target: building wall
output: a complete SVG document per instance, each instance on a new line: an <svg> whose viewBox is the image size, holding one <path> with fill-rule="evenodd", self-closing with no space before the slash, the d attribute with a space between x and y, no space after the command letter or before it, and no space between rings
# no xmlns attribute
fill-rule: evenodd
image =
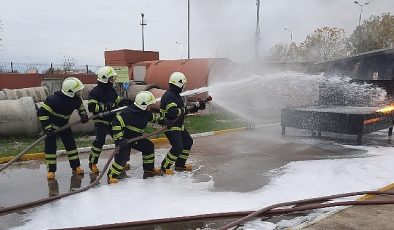
<svg viewBox="0 0 394 230"><path fill-rule="evenodd" d="M42 85L43 80L52 79L57 79L62 80L68 77L72 76L76 77L81 80L85 84L92 84L96 83L97 75L73 74L75 75L69 74L39 74L35 73L29 74L7 73L0 73L0 89L14 89L23 88L38 87Z"/></svg>

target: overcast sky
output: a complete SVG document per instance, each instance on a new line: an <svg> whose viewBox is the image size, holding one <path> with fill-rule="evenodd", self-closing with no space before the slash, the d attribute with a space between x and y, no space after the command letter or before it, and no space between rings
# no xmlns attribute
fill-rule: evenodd
<svg viewBox="0 0 394 230"><path fill-rule="evenodd" d="M81 64L104 65L104 51L118 49L142 49L140 14L144 12L147 25L145 29L145 50L160 51L160 59L179 59L181 55L181 44L183 58L187 57L187 0L118 0L114 1L94 0L70 0L64 1L42 0L0 0L0 17L3 29L0 33L1 43L0 62L9 61L29 63L61 63L63 55L72 56ZM190 0L190 51L191 58L225 56L237 61L247 60L254 57L254 45L256 21L256 0ZM286 27L293 31L293 41L300 42L317 27L327 26L344 28L349 36L358 24L360 8L350 0L261 0L260 24L261 30L260 54L265 55L273 44L280 42L290 42L290 32L283 29ZM363 8L362 19L387 12L394 14L394 0L369 0L370 4ZM361 4L367 2L360 0Z"/></svg>

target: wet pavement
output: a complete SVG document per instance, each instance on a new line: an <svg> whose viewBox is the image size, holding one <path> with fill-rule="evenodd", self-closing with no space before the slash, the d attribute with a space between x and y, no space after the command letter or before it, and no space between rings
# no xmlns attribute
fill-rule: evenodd
<svg viewBox="0 0 394 230"><path fill-rule="evenodd" d="M354 143L355 137L341 135L339 141L337 135L329 134L321 139L313 138L304 130L289 130L285 136L281 136L281 128L278 123L260 126L254 130L228 133L221 135L195 138L190 160L196 168L193 175L196 182L214 179L214 191L248 192L261 188L269 183L270 179L269 172L294 161L321 159L366 157L366 151L343 146L335 143L348 144ZM57 180L48 182L46 178L46 168L43 161L32 161L16 163L0 173L0 207L7 207L63 193L75 188L86 187L94 178L88 172L88 154L81 154L81 163L86 175L76 176L72 174L66 157L59 157L56 176ZM133 152L131 156L131 170L127 172L128 176L134 178L142 178L142 167L141 154ZM6 228L20 224L20 216L23 212L0 217L0 229ZM385 133L381 132L365 138L365 144L389 144L385 138ZM168 149L169 145L163 145L157 148L156 164L160 163ZM99 164L99 169L103 167L112 150L102 152ZM103 178L100 183L105 186L107 180Z"/></svg>

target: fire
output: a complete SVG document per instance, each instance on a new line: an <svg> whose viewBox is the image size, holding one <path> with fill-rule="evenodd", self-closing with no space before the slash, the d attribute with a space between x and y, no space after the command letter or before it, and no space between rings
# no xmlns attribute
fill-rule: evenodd
<svg viewBox="0 0 394 230"><path fill-rule="evenodd" d="M394 109L394 105L392 104L393 105L386 106L383 108L376 111L378 112L385 113L389 113L393 111Z"/></svg>

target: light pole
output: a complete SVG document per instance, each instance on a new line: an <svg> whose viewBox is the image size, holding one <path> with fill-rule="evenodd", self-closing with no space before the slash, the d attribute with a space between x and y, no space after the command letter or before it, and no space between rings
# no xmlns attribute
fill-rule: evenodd
<svg viewBox="0 0 394 230"><path fill-rule="evenodd" d="M259 55L259 51L260 35L260 0L256 0L256 5L257 9L256 14L256 20L255 37L255 59L257 59Z"/></svg>
<svg viewBox="0 0 394 230"><path fill-rule="evenodd" d="M293 43L293 39L292 30L288 29L289 28L284 28L285 31L289 31L290 32L291 44Z"/></svg>
<svg viewBox="0 0 394 230"><path fill-rule="evenodd" d="M141 23L140 23L142 30L142 51L144 51L144 26L148 24L146 24L144 18L144 14L142 13L141 13Z"/></svg>
<svg viewBox="0 0 394 230"><path fill-rule="evenodd" d="M358 1L354 1L354 3L358 5L359 7L360 5L360 9L359 22L359 27L361 24L361 18L363 6L370 4L368 3L370 2L363 3L365 4L360 4Z"/></svg>
<svg viewBox="0 0 394 230"><path fill-rule="evenodd" d="M180 45L180 57L181 61L182 59L183 55L182 57L183 49L183 44L179 42L176 42L176 44Z"/></svg>

